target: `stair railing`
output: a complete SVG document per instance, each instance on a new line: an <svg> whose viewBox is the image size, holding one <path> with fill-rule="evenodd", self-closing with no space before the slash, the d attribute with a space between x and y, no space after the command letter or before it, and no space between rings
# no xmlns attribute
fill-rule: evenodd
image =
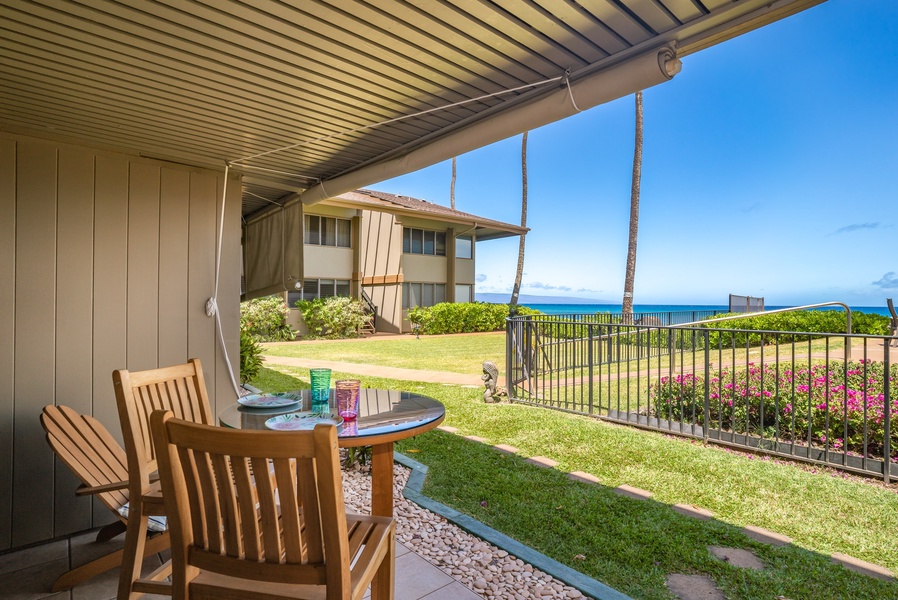
<svg viewBox="0 0 898 600"><path fill-rule="evenodd" d="M365 291L361 290L360 298L366 310L366 313L370 316L370 320L372 328L376 333L377 307Z"/></svg>

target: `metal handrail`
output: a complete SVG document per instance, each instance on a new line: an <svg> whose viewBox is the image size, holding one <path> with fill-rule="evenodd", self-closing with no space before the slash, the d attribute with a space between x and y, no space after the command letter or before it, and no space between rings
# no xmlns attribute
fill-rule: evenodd
<svg viewBox="0 0 898 600"><path fill-rule="evenodd" d="M637 323L620 323L623 325L628 325L645 329L651 329L684 328L699 325L704 325L723 321L745 319L758 316L823 307L837 305L842 307L846 310L847 316L847 335L852 335L852 319L850 307L843 303L836 301L793 307L748 313L726 317L716 317L712 319L667 325L641 325ZM623 336L629 335L629 332L618 332L601 336L603 338Z"/></svg>
<svg viewBox="0 0 898 600"><path fill-rule="evenodd" d="M681 327L699 324L706 324L710 322L717 322L729 320L747 319L752 317L779 313L817 308L828 306L840 306L844 308L846 312L847 330L845 335L848 336L852 335L852 315L850 307L841 302L834 301L796 307L790 307L765 311L755 312L727 317L716 318L711 321L702 321L684 324L679 324L671 327ZM851 357L851 348L847 337L846 337L844 353L844 359L847 363Z"/></svg>
<svg viewBox="0 0 898 600"><path fill-rule="evenodd" d="M828 302L772 310L748 313L727 317L714 318L713 322L717 322L729 320L746 319L752 317L779 313L817 308L828 306L841 306L846 310L847 318L847 328L846 335L852 335L852 319L850 307L843 303L834 301ZM700 324L706 324L712 321L704 320L706 321L696 321L689 323L671 325L671 327L685 327Z"/></svg>
<svg viewBox="0 0 898 600"><path fill-rule="evenodd" d="M363 289L360 289L360 295L362 303L365 305L372 319L372 325L376 330L377 307L373 303L371 299Z"/></svg>

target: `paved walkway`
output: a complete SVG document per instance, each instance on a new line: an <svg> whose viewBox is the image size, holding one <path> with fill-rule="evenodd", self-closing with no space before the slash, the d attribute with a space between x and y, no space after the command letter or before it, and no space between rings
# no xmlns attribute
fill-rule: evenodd
<svg viewBox="0 0 898 600"><path fill-rule="evenodd" d="M114 569L81 584L70 590L53 594L50 587L57 577L69 569L122 547L124 535L108 542L100 543L94 542L95 532L86 532L68 539L51 542L0 556L0 597L9 600L37 600L47 598L71 600L115 600L120 569ZM395 569L396 583L395 600L484 600L480 596L455 579L402 544L397 542ZM169 557L167 552L147 558L144 564L145 575ZM143 595L146 600L170 600L170 596Z"/></svg>
<svg viewBox="0 0 898 600"><path fill-rule="evenodd" d="M360 375L374 376L409 381L460 385L481 386L483 382L479 374L465 374L440 371L411 369L355 363L288 357L283 357L266 355L262 357L267 365L280 365L304 368L329 368L335 371L345 372Z"/></svg>

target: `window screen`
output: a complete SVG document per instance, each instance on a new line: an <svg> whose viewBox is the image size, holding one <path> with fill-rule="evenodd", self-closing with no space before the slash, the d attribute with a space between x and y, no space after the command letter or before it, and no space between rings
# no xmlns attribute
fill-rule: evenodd
<svg viewBox="0 0 898 600"><path fill-rule="evenodd" d="M407 309L419 306L424 307L428 307L445 301L445 284L423 283L409 283L407 282L402 284L402 308Z"/></svg>
<svg viewBox="0 0 898 600"><path fill-rule="evenodd" d="M430 230L426 230L411 228L403 228L403 252L405 253L441 256L446 256L446 233Z"/></svg>
<svg viewBox="0 0 898 600"><path fill-rule="evenodd" d="M335 219L329 218L322 218L322 222L321 245L328 246L336 246L336 223Z"/></svg>
<svg viewBox="0 0 898 600"><path fill-rule="evenodd" d="M337 246L347 248L351 247L351 221L344 219L337 219Z"/></svg>
<svg viewBox="0 0 898 600"><path fill-rule="evenodd" d="M458 236L456 239L456 257L459 258L470 259L473 255L473 244L471 236Z"/></svg>
<svg viewBox="0 0 898 600"><path fill-rule="evenodd" d="M333 246L350 248L352 243L351 239L352 221L347 219L342 219L312 215L304 215L304 243L311 245Z"/></svg>
<svg viewBox="0 0 898 600"><path fill-rule="evenodd" d="M307 244L320 245L320 217L311 215L305 215L305 226L304 242Z"/></svg>

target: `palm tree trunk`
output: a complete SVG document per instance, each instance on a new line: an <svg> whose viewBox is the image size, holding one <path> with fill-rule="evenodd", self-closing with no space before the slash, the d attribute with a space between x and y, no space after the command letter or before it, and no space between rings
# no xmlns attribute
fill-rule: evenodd
<svg viewBox="0 0 898 600"><path fill-rule="evenodd" d="M528 132L524 132L522 139L522 151L521 155L522 173L522 192L521 215L521 227L526 227L528 189L527 172L527 150ZM510 302L511 307L517 306L522 278L524 262L525 248L525 233L521 233L519 243L519 249L517 267L514 285Z"/></svg>
<svg viewBox="0 0 898 600"><path fill-rule="evenodd" d="M457 157L453 157L452 160L451 184L450 187L450 206L453 211L456 207L455 198L456 174L456 169Z"/></svg>
<svg viewBox="0 0 898 600"><path fill-rule="evenodd" d="M624 291L622 305L622 317L625 322L633 322L633 293L635 276L639 210L640 188L642 164L643 134L643 111L642 92L638 91L636 95L635 142L631 188L629 235Z"/></svg>

